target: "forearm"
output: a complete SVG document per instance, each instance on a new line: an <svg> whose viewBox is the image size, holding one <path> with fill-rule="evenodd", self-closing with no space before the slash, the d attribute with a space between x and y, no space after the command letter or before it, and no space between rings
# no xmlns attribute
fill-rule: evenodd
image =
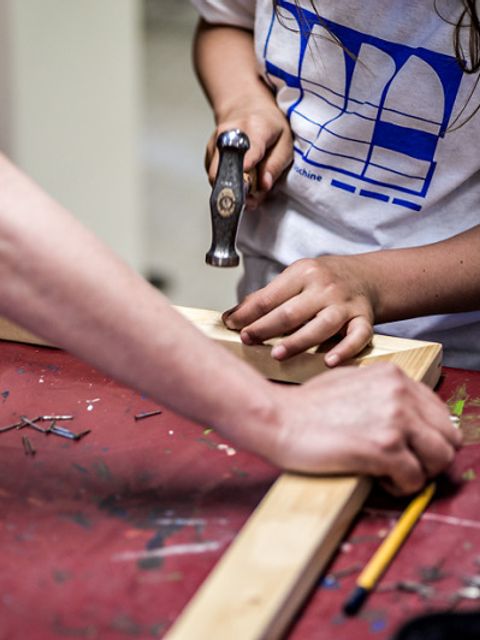
<svg viewBox="0 0 480 640"><path fill-rule="evenodd" d="M388 476L399 491L417 491L428 476L446 467L460 442L447 417L447 412L436 397L396 369L383 364L358 371L345 369L315 379L300 387L284 389L267 382L246 365L210 341L171 308L165 298L119 260L73 218L0 155L0 313L75 354L114 377L185 416L210 425L238 445L251 450L288 469L305 472L354 472ZM371 402L382 382L382 404ZM417 431L424 435L415 445ZM344 389L351 391L346 400Z"/></svg>
<svg viewBox="0 0 480 640"><path fill-rule="evenodd" d="M470 230L444 241L420 247L376 252L353 257L357 263L353 268L360 268L371 288L370 295L373 302L376 322L384 322L418 316L475 310L480 308L480 225Z"/></svg>
<svg viewBox="0 0 480 640"><path fill-rule="evenodd" d="M263 103L268 107L276 106L273 94L258 74L252 33L241 28L219 25L210 25L200 19L194 42L194 57L195 67L199 80L213 109L217 123L223 120L227 114L243 105L247 106L254 104L258 107Z"/></svg>
<svg viewBox="0 0 480 640"><path fill-rule="evenodd" d="M71 216L10 164L6 159L0 157L0 313L56 344L83 358L117 379L149 395L156 400L188 417L214 426L242 446L265 452L271 447L269 429L255 430L260 420L268 426L274 416L269 384L248 367L205 338L173 310L163 296L119 260Z"/></svg>

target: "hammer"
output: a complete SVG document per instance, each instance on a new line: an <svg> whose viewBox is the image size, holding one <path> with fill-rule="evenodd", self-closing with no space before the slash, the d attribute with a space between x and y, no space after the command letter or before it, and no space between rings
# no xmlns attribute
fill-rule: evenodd
<svg viewBox="0 0 480 640"><path fill-rule="evenodd" d="M206 255L206 263L218 267L236 267L239 263L239 258L235 247L237 230L240 218L245 206L246 198L252 186L253 181L250 175L243 172L243 164L244 156L250 145L247 135L241 131L236 129L223 132L217 137L217 147L220 155L218 169L210 199L210 203L212 230L212 244Z"/></svg>

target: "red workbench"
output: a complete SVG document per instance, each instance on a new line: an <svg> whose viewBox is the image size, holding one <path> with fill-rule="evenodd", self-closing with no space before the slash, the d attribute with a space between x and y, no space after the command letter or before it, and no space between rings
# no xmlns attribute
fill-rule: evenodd
<svg viewBox="0 0 480 640"><path fill-rule="evenodd" d="M151 401L115 383L69 355L57 350L0 342L0 427L16 421L23 415L73 414L74 421L58 423L75 431L92 430L78 443L29 429L0 433L0 640L45 640L61 638L113 639L162 637L227 547L278 474L275 469L251 455L236 451L206 426L199 427L168 412L136 422L133 415L157 408ZM471 608L476 603L455 600L453 594L463 587L466 579L480 573L480 460L478 444L480 432L480 373L446 369L439 391L443 399L462 404L470 443L459 454L449 479L417 527L359 616L348 620L341 615L341 604L353 586L355 577L393 523L405 503L377 493L372 496L289 634L289 640L367 638L387 639L402 620L435 608ZM21 438L28 434L37 454L26 455Z"/></svg>

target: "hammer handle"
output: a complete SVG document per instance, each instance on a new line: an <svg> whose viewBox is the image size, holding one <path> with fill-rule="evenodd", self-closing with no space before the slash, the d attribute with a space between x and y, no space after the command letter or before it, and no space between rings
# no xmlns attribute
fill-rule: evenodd
<svg viewBox="0 0 480 640"><path fill-rule="evenodd" d="M250 189L250 179L246 179L243 170L243 162L244 156L249 147L248 136L239 130L233 130L221 133L217 140L217 147L219 151L219 165L210 200L212 231L212 244L206 255L206 262L214 266L224 267L237 266L240 261L235 247L238 224L245 205L246 197Z"/></svg>

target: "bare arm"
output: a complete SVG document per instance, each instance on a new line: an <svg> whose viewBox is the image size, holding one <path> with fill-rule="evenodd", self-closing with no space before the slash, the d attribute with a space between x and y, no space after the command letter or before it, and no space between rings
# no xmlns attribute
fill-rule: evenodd
<svg viewBox="0 0 480 640"><path fill-rule="evenodd" d="M206 164L210 180L214 179L218 163L218 155L215 145L218 134L228 129L240 128L250 137L251 147L245 158L245 172L257 166L258 189L260 196L270 190L274 183L293 159L292 139L288 123L283 114L277 107L273 94L258 74L252 33L240 28L221 25L210 25L200 19L195 38L194 58L197 74L213 110L217 127L208 144L206 156Z"/></svg>
<svg viewBox="0 0 480 640"><path fill-rule="evenodd" d="M444 241L416 248L386 251L369 254L364 258L367 274L374 285L375 312L376 322L384 322L416 316L444 313L468 311L480 309L480 225Z"/></svg>
<svg viewBox="0 0 480 640"><path fill-rule="evenodd" d="M0 313L84 359L113 376L185 416L212 426L238 445L255 452L286 468L309 472L358 472L389 478L397 491L409 492L418 489L428 476L435 475L450 462L461 439L449 423L447 409L429 389L412 381L391 365L372 366L360 371L348 368L323 375L300 388L283 388L266 381L246 365L203 336L171 308L165 298L118 259L70 215L0 155Z"/></svg>
<svg viewBox="0 0 480 640"><path fill-rule="evenodd" d="M250 295L232 312L227 312L224 317L227 326L241 331L242 338L246 344L264 341L272 337L289 333L273 351L274 358L284 359L322 342L343 330L346 336L326 355L326 363L333 366L357 354L371 339L374 324L425 315L475 310L480 308L480 225L470 230L444 241L416 248L380 251L352 256L329 256L298 261L289 267L266 287Z"/></svg>

